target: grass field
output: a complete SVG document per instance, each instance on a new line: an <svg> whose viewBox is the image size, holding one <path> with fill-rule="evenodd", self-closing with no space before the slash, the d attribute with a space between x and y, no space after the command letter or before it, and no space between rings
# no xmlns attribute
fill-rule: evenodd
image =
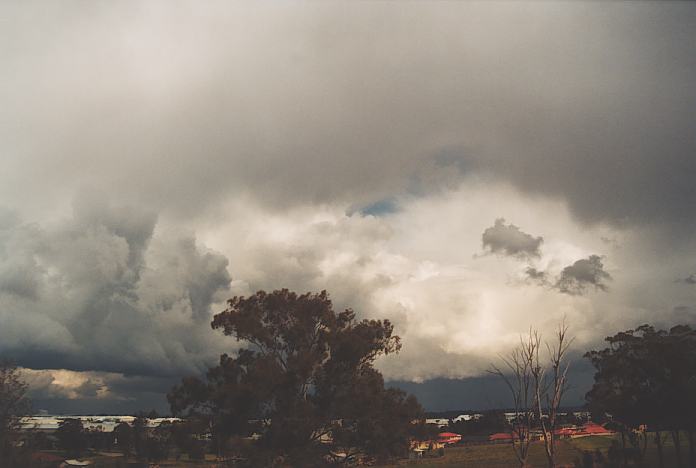
<svg viewBox="0 0 696 468"><path fill-rule="evenodd" d="M411 465L425 468L429 467L438 468L471 467L500 468L516 467L518 463L512 449L509 444L501 444L489 445L458 446L447 448L444 457L404 461L397 465L388 466L398 466ZM562 464L572 464L575 459L581 456L582 449L577 448L572 442L563 440L558 443L558 462ZM546 460L542 443L533 443L530 448L529 463L534 467L546 467ZM586 447L595 444L600 445L601 441L585 441ZM599 437L591 437L591 439L599 439Z"/></svg>
<svg viewBox="0 0 696 468"><path fill-rule="evenodd" d="M491 445L485 444L470 446L456 446L445 449L445 457L403 461L395 465L386 465L390 467L417 466L421 468L452 468L456 467L487 468L507 468L519 466L510 444L501 444ZM557 464L564 466L573 466L575 462L580 460L584 451L592 452L599 450L606 456L612 441L613 437L601 436L592 436L583 438L559 440L557 451L558 455ZM528 461L531 467L546 467L547 465L542 442L534 442L530 448L530 455ZM658 466L658 457L653 435L650 435L644 462L641 466L646 468ZM670 468L679 466L671 438L666 438L664 442L664 466ZM688 442L683 438L682 443L682 466L687 466L689 451Z"/></svg>
<svg viewBox="0 0 696 468"><path fill-rule="evenodd" d="M511 468L519 465L509 444L457 446L446 448L444 457L413 460L403 460L396 464L386 465L382 468L412 466L422 468L449 468L460 467L483 468ZM580 460L584 451L600 450L605 456L614 438L603 436L591 436L577 439L566 439L558 441L558 464L562 466L573 466L575 462ZM125 466L125 460L117 454L102 453L89 458L94 462L94 467L111 468L121 468ZM197 462L189 461L184 456L180 461L171 460L160 462L160 466L172 468L195 467L208 467L219 466L212 456L208 456L206 460ZM530 467L547 467L542 441L531 444L529 461ZM657 453L654 436L650 435L643 468L657 467ZM679 467L671 438L665 438L664 449L665 467ZM688 441L683 437L682 444L682 466L687 466L689 453Z"/></svg>

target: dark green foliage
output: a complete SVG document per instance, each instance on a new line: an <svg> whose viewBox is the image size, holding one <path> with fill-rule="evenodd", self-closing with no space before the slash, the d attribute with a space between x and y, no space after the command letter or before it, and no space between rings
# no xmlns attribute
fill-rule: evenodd
<svg viewBox="0 0 696 468"><path fill-rule="evenodd" d="M422 411L416 400L395 389L385 389L381 374L373 368L373 362L380 355L397 352L400 348L399 338L393 334L393 327L389 321L373 320L356 321L352 309L336 313L326 292L298 295L287 290L268 293L261 291L250 297L236 297L228 301L228 308L214 318L211 326L249 345L234 357L222 355L218 366L209 370L205 381L192 377L186 378L167 395L173 412L209 422L213 440L217 441L218 450L229 448L229 438L257 435L252 449L242 454L258 467L285 464L291 466L320 466L333 457L347 458L367 456L385 460L407 452L411 421L421 416ZM252 445L236 443L236 451Z"/></svg>
<svg viewBox="0 0 696 468"><path fill-rule="evenodd" d="M677 458L681 458L679 431L693 432L696 418L696 332L686 325L673 326L669 331L657 330L647 324L606 338L610 346L600 351L592 351L586 354L596 369L594 386L586 396L593 414L609 414L614 428L622 432L623 445L620 450L625 458L641 458L647 443L645 428L654 432L661 465L663 438L669 431L672 435Z"/></svg>
<svg viewBox="0 0 696 468"><path fill-rule="evenodd" d="M19 418L30 411L30 402L26 395L27 385L22 379L16 366L8 361L0 360L0 466L9 466L20 463L24 455L18 447L19 425Z"/></svg>
<svg viewBox="0 0 696 468"><path fill-rule="evenodd" d="M450 421L448 427L448 431L456 433L465 436L476 436L483 435L487 436L493 433L501 432L505 432L509 430L509 425L503 412L497 411L488 411L483 413L480 417L468 420Z"/></svg>
<svg viewBox="0 0 696 468"><path fill-rule="evenodd" d="M84 429L82 422L78 419L63 419L60 423L55 435L58 439L60 448L66 452L69 457L80 457L82 453L86 450L88 443L87 435Z"/></svg>
<svg viewBox="0 0 696 468"><path fill-rule="evenodd" d="M203 441L199 440L199 435L205 433L207 429L207 424L202 418L190 418L189 419L172 423L167 425L170 435L170 442L177 451L177 460L182 454L186 454L193 459L199 459L203 458L204 450L204 445Z"/></svg>
<svg viewBox="0 0 696 468"><path fill-rule="evenodd" d="M127 457L134 454L138 460L145 461L157 461L165 459L168 456L170 443L174 438L174 433L172 425L167 423L162 423L159 427L149 428L147 418L141 415L134 420L132 425L122 422L114 429L115 446Z"/></svg>
<svg viewBox="0 0 696 468"><path fill-rule="evenodd" d="M127 457L132 453L133 447L133 429L129 424L125 422L120 422L114 429L116 447Z"/></svg>

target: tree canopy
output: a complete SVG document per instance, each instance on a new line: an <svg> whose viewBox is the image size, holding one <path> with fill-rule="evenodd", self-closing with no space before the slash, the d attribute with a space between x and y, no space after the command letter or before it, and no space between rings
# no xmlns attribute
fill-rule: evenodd
<svg viewBox="0 0 696 468"><path fill-rule="evenodd" d="M692 440L696 415L696 331L687 325L678 325L667 331L657 329L648 325L643 325L633 330L628 330L606 338L609 346L603 350L587 352L586 356L596 368L594 385L586 397L593 413L608 413L618 428L634 436L636 431L646 428L657 433L656 442L661 452L661 431L672 432L675 448L679 457L679 431L686 431ZM691 458L695 458L692 448Z"/></svg>
<svg viewBox="0 0 696 468"><path fill-rule="evenodd" d="M227 309L213 317L212 327L246 344L235 356L221 355L218 366L209 369L205 380L194 377L187 377L167 395L174 414L208 419L219 446L224 447L230 436L246 437L256 433L254 449L245 455L256 464L272 465L277 462L292 466L324 465L328 460L341 461L363 454L384 460L408 450L408 433L411 421L421 416L422 410L415 398L399 390L385 388L382 376L372 365L378 356L398 352L401 345L389 320L357 320L353 309L336 313L327 292L299 294L283 289L269 293L262 291L248 297L235 297L229 300Z"/></svg>
<svg viewBox="0 0 696 468"><path fill-rule="evenodd" d="M27 385L22 379L18 368L9 361L1 360L0 363L0 465L4 466L3 463L14 463L19 455L16 450L15 443L19 426L19 418L27 413L30 409L30 402L27 396Z"/></svg>
<svg viewBox="0 0 696 468"><path fill-rule="evenodd" d="M70 456L74 457L78 457L87 449L87 438L85 429L81 420L76 418L69 418L61 421L55 435L58 439L60 447Z"/></svg>

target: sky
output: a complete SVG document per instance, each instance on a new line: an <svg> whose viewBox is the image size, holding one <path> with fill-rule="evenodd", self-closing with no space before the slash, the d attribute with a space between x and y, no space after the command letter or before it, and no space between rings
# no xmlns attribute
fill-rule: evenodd
<svg viewBox="0 0 696 468"><path fill-rule="evenodd" d="M696 319L696 53L696 4L651 2L426 2L235 3L210 1L38 2L0 2L0 354L21 365L37 409L73 413L119 413L168 408L163 395L183 376L203 373L224 352L232 353L243 344L210 329L210 320L232 296L287 287L298 292L328 290L338 311L351 306L361 318L389 318L404 345L399 355L380 358L376 365L390 383L414 392L429 410L506 406L510 402L486 372L533 326L547 339L564 319L573 335L570 404L581 404L593 375L581 354L602 346L604 337L647 322L663 328Z"/></svg>

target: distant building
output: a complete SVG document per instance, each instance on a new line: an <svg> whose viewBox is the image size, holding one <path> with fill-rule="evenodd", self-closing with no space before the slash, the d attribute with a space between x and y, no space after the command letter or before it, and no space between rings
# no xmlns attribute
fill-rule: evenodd
<svg viewBox="0 0 696 468"><path fill-rule="evenodd" d="M441 442L446 445L457 444L462 440L462 436L460 434L449 432L438 433L438 438L439 442Z"/></svg>
<svg viewBox="0 0 696 468"><path fill-rule="evenodd" d="M51 432L56 431L62 421L68 419L79 419L82 423L85 429L102 432L112 432L118 424L124 422L132 425L136 417L132 416L64 416L35 415L21 418L20 423L21 429L26 431ZM153 428L158 426L165 422L173 422L182 420L178 418L155 418L146 420L147 427Z"/></svg>

